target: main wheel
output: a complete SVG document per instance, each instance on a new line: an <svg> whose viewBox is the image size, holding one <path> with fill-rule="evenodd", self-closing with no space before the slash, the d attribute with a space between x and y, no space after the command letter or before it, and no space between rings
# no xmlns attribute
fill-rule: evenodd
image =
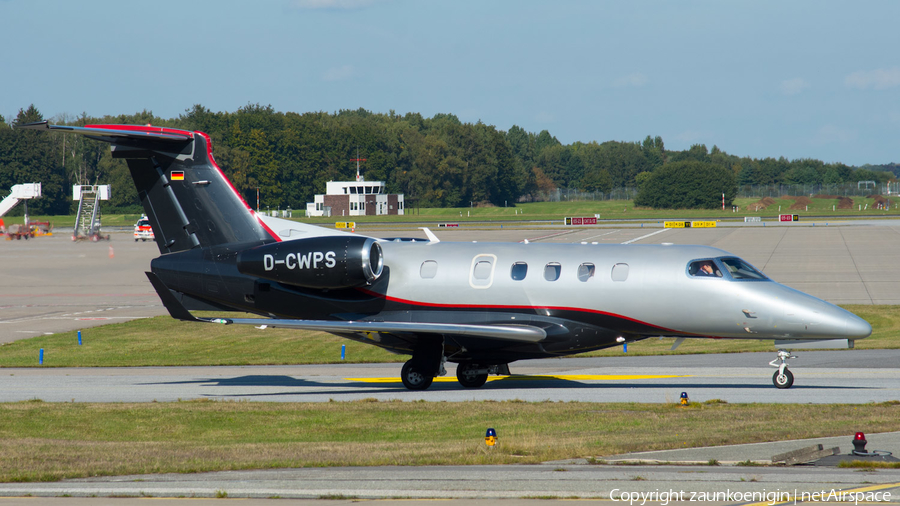
<svg viewBox="0 0 900 506"><path fill-rule="evenodd" d="M788 370L790 369L785 368L783 374L778 371L775 372L773 376L773 382L776 387L780 389L786 389L791 387L794 381L793 374Z"/></svg>
<svg viewBox="0 0 900 506"><path fill-rule="evenodd" d="M401 379L404 386L410 390L425 390L433 383L433 377L424 374L413 366L412 360L408 360L403 366L401 370Z"/></svg>
<svg viewBox="0 0 900 506"><path fill-rule="evenodd" d="M483 386L487 380L488 374L484 372L480 374L475 371L481 367L477 364L467 363L460 363L457 367L457 379L462 386L466 388L477 388Z"/></svg>

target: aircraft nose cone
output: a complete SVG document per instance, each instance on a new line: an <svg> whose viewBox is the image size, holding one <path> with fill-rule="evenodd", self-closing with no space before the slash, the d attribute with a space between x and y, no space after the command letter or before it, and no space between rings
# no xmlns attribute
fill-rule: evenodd
<svg viewBox="0 0 900 506"><path fill-rule="evenodd" d="M847 338L852 339L861 339L870 336L873 329L869 323L855 315L851 314L846 318L846 328Z"/></svg>

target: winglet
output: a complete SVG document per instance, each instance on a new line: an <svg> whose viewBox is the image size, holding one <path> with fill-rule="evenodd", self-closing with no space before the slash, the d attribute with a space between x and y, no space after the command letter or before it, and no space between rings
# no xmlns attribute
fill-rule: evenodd
<svg viewBox="0 0 900 506"><path fill-rule="evenodd" d="M435 243L436 243L440 242L439 238L427 227L419 227L419 229L423 230L430 242Z"/></svg>

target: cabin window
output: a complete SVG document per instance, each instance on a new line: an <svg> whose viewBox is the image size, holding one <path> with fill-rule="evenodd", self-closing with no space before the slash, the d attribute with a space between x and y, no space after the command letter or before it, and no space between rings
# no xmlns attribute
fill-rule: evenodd
<svg viewBox="0 0 900 506"><path fill-rule="evenodd" d="M700 260L694 261L689 264L688 272L691 276L698 277L722 277L722 272L713 260L709 259L705 260Z"/></svg>
<svg viewBox="0 0 900 506"><path fill-rule="evenodd" d="M561 269L561 265L557 262L553 262L547 264L544 269L544 276L545 280L550 281L556 281L560 276Z"/></svg>
<svg viewBox="0 0 900 506"><path fill-rule="evenodd" d="M724 258L719 258L733 279L738 280L767 280L767 277L752 266L739 258L733 257L728 257Z"/></svg>
<svg viewBox="0 0 900 506"><path fill-rule="evenodd" d="M579 265L577 272L577 277L579 281L583 282L587 281L594 276L595 272L595 265L592 263L583 263Z"/></svg>
<svg viewBox="0 0 900 506"><path fill-rule="evenodd" d="M612 281L621 282L627 280L629 271L629 265L625 263L618 263L613 266L611 273L611 277Z"/></svg>
<svg viewBox="0 0 900 506"><path fill-rule="evenodd" d="M511 270L511 278L514 280L521 280L525 279L527 272L527 263L523 262L517 262L512 265Z"/></svg>
<svg viewBox="0 0 900 506"><path fill-rule="evenodd" d="M436 276L437 270L438 265L436 261L428 260L423 262L420 269L420 274L421 278L427 279L431 279Z"/></svg>

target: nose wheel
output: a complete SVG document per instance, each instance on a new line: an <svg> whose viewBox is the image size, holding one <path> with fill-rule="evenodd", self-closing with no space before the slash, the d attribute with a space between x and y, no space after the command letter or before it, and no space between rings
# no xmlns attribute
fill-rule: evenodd
<svg viewBox="0 0 900 506"><path fill-rule="evenodd" d="M787 350L779 350L776 358L768 364L779 369L773 374L773 384L780 389L787 389L791 387L794 381L793 374L789 370L786 361L788 359L798 358L796 356L792 356Z"/></svg>

